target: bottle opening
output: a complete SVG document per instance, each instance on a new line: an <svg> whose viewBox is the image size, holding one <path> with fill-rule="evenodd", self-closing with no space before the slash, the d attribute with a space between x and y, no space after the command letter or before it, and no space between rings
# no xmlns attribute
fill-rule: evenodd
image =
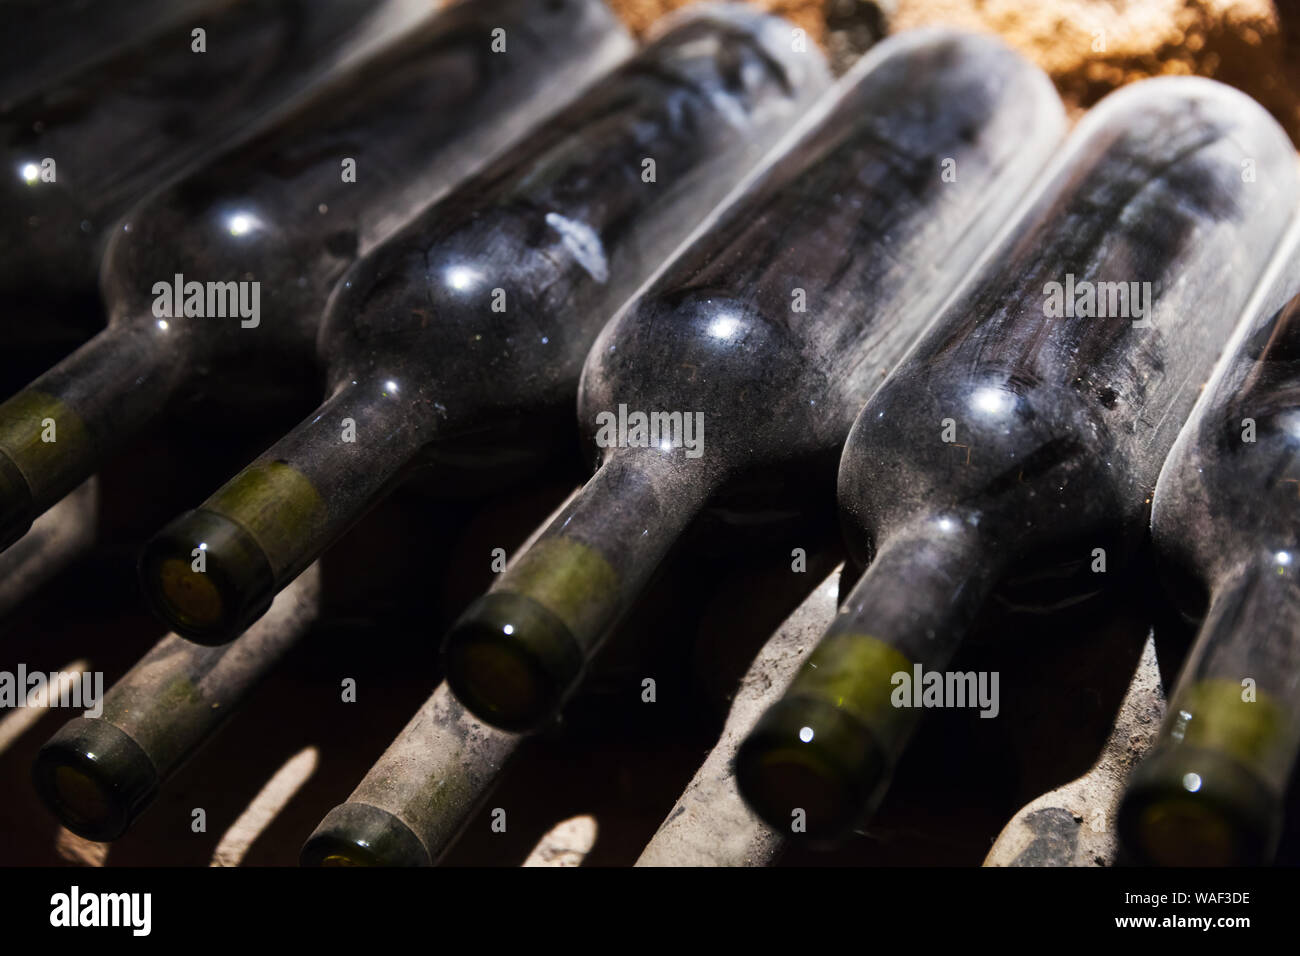
<svg viewBox="0 0 1300 956"><path fill-rule="evenodd" d="M464 701L473 701L472 711L481 710L502 726L529 726L547 710L547 701L553 694L548 693L545 677L528 656L498 640L477 638L461 640L455 653L455 670L460 676L455 692Z"/></svg>
<svg viewBox="0 0 1300 956"><path fill-rule="evenodd" d="M257 541L240 525L223 516L202 509L186 513L167 526L147 544L140 558L141 588L156 614L180 635L196 643L220 645L234 640L269 608L277 587L269 561Z"/></svg>
<svg viewBox="0 0 1300 956"><path fill-rule="evenodd" d="M1236 862L1237 839L1229 822L1209 807L1199 805L1192 801L1175 798L1158 801L1143 810L1140 823L1140 837L1144 857L1159 866L1228 866Z"/></svg>
<svg viewBox="0 0 1300 956"><path fill-rule="evenodd" d="M41 748L33 765L33 781L38 794L49 809L68 829L87 839L104 842L120 837L157 791L157 772L150 758L131 737L113 725L101 719L77 718L67 724Z"/></svg>
<svg viewBox="0 0 1300 956"><path fill-rule="evenodd" d="M336 807L329 813L304 845L300 854L300 864L309 867L327 867L426 866L432 864L428 852L412 830L392 813L368 804L348 802Z"/></svg>
<svg viewBox="0 0 1300 956"><path fill-rule="evenodd" d="M64 765L55 768L52 777L52 790L57 813L60 818L74 825L75 829L98 833L106 829L115 815L112 796L95 778L76 767Z"/></svg>
<svg viewBox="0 0 1300 956"><path fill-rule="evenodd" d="M561 704L582 677L583 661L581 650L565 624L540 604L523 596L501 591L487 593L468 609L448 635L443 653L447 681L462 704L479 718L502 729L518 732L535 730L558 714Z"/></svg>
<svg viewBox="0 0 1300 956"><path fill-rule="evenodd" d="M779 702L767 712L739 750L736 761L737 782L744 799L765 822L784 835L831 843L846 837L870 810L875 795L882 791L888 775L886 759L871 733L855 719L819 701L792 697Z"/></svg>
<svg viewBox="0 0 1300 956"><path fill-rule="evenodd" d="M221 620L223 606L219 590L206 575L194 572L189 562L170 557L161 563L158 573L160 595L165 602L169 613L188 627L209 628Z"/></svg>
<svg viewBox="0 0 1300 956"><path fill-rule="evenodd" d="M1165 866L1231 866L1260 865L1271 860L1281 829L1281 802L1258 777L1239 761L1210 749L1183 745L1155 750L1133 773L1119 813L1120 836L1126 850L1142 864Z"/></svg>

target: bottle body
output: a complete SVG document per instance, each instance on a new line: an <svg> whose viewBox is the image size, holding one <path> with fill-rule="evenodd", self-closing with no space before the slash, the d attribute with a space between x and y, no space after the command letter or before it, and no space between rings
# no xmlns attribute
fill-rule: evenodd
<svg viewBox="0 0 1300 956"><path fill-rule="evenodd" d="M980 608L997 588L1010 588L1052 604L1097 589L1142 541L1157 471L1280 236L1298 192L1291 148L1263 110L1239 93L1206 80L1152 80L1112 95L1081 123L1068 150L1006 241L861 412L850 434L839 469L839 499L851 549L872 562L785 697L766 714L742 751L739 777L747 799L773 825L786 826L795 807L808 810L808 833L828 840L845 835L882 796L893 766L920 716L922 682L942 692L948 663ZM1270 170L1256 182L1242 176L1244 158Z"/></svg>
<svg viewBox="0 0 1300 956"><path fill-rule="evenodd" d="M929 316L982 251L1023 185L1045 161L1061 129L1059 102L1041 74L997 42L940 31L919 31L878 45L788 151L761 172L688 250L602 332L588 356L579 397L579 423L602 463L578 499L545 530L537 544L465 614L446 640L447 677L464 703L482 718L512 729L531 729L552 716L581 679L581 670L691 520L719 492L753 477L798 469L817 474L828 501L835 453L858 408L924 327Z"/></svg>

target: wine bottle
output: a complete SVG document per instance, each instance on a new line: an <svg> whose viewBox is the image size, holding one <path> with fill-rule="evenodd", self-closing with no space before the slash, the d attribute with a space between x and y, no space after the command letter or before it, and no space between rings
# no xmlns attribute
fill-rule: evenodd
<svg viewBox="0 0 1300 956"><path fill-rule="evenodd" d="M0 180L0 207L6 211L0 238L0 292L8 367L26 348L48 356L50 346L76 347L103 324L96 283L104 245L120 215L158 186L249 135L323 78L344 59L391 38L413 20L409 7L393 3L369 4L346 0L238 0L189 11L182 22L69 76L0 105L0 136L5 174ZM56 29L78 36L63 12ZM132 19L119 9L117 20Z"/></svg>
<svg viewBox="0 0 1300 956"><path fill-rule="evenodd" d="M199 647L174 634L167 635L103 696L98 716L82 716L65 723L38 752L33 768L33 780L40 798L66 828L87 839L104 842L120 838L182 764L233 714L275 664L317 620L320 604L320 572L314 565L276 599L270 611L238 640L222 648Z"/></svg>
<svg viewBox="0 0 1300 956"><path fill-rule="evenodd" d="M575 501L454 625L444 645L445 675L458 697L476 716L509 730L532 730L553 717L579 683L583 667L689 523L714 496L781 473L801 474L794 487L822 487L830 501L836 455L858 409L988 242L1022 189L1052 150L1063 127L1061 105L1041 72L993 39L942 31L917 31L886 40L865 57L790 150L761 173L738 202L598 337L585 366L577 418L602 457L598 469Z"/></svg>
<svg viewBox="0 0 1300 956"><path fill-rule="evenodd" d="M844 447L837 490L851 554L870 563L806 665L742 746L736 767L743 796L769 824L788 833L797 818L809 838L834 840L874 809L923 706L977 706L966 697L992 685L992 675L950 675L944 671L975 616L996 587L1016 603L1060 603L1100 588L1144 540L1148 505L1158 469L1277 242L1298 194L1293 146L1264 110L1240 92L1201 78L1162 78L1133 85L1109 96L1081 122L1067 151L1008 238L862 410Z"/></svg>
<svg viewBox="0 0 1300 956"><path fill-rule="evenodd" d="M300 859L303 866L428 866L436 864L489 794L522 738L480 723L456 701L444 681L373 766L346 801L330 811L305 843Z"/></svg>
<svg viewBox="0 0 1300 956"><path fill-rule="evenodd" d="M1184 664L1155 746L1130 777L1120 816L1120 832L1126 851L1137 860L1158 865L1252 865L1272 858L1282 829L1284 798L1300 744L1300 496L1300 229L1294 228L1272 269L1257 306L1249 313L1161 471L1152 504L1152 536L1173 591L1189 615L1202 619L1199 634Z"/></svg>
<svg viewBox="0 0 1300 956"><path fill-rule="evenodd" d="M769 704L774 703L836 613L842 564L820 583L761 648L740 683L718 742L636 861L636 866L767 866L776 861L785 846L780 833L772 831L747 808L737 789L734 766L736 750Z"/></svg>
<svg viewBox="0 0 1300 956"><path fill-rule="evenodd" d="M50 0L8 0L4 10L11 27L0 39L0 104L59 81L68 74L109 57L125 47L157 33L191 15L230 0ZM76 28L68 26L75 20Z"/></svg>
<svg viewBox="0 0 1300 956"><path fill-rule="evenodd" d="M110 452L155 419L169 402L218 391L224 403L259 413L280 396L316 386L313 343L331 288L355 259L437 196L521 137L529 126L624 57L632 45L623 27L598 0L492 0L450 6L399 43L328 85L285 119L210 165L150 197L127 215L107 246L102 284L110 315L109 327L0 407L0 546L19 538L33 519L97 469Z"/></svg>
<svg viewBox="0 0 1300 956"><path fill-rule="evenodd" d="M328 398L312 415L196 509L176 519L147 545L140 560L143 587L156 611L178 631L197 641L226 641L262 613L271 597L407 473L424 466L520 474L567 439L581 362L602 324L664 260L828 83L821 54L793 42L788 23L737 3L684 10L638 56L500 160L429 209L350 271L333 296L317 346L328 371ZM195 570L190 557L201 550L207 569Z"/></svg>

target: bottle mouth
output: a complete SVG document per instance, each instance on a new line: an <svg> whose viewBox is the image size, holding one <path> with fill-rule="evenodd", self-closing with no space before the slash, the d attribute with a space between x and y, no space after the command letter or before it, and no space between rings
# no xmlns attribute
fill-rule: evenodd
<svg viewBox="0 0 1300 956"><path fill-rule="evenodd" d="M233 641L269 608L276 588L270 563L260 545L241 525L217 513L201 509L189 512L174 520L146 544L139 563L140 584L153 611L178 634L193 642L219 646Z"/></svg>
<svg viewBox="0 0 1300 956"><path fill-rule="evenodd" d="M348 802L331 810L305 843L300 853L300 864L306 867L392 866L396 867L429 866L432 862L428 851L412 830L392 813L368 804Z"/></svg>
<svg viewBox="0 0 1300 956"><path fill-rule="evenodd" d="M444 674L454 694L469 711L483 721L506 731L523 732L537 730L557 716L564 702L581 679L584 661L580 646L567 626L554 614L533 599L506 590L487 593L469 607L449 632L443 647Z"/></svg>
<svg viewBox="0 0 1300 956"><path fill-rule="evenodd" d="M782 699L766 712L737 752L735 767L738 789L750 808L774 830L792 838L827 844L840 843L868 816L886 786L890 773L889 761L870 730L856 718L825 702L803 696Z"/></svg>
<svg viewBox="0 0 1300 956"><path fill-rule="evenodd" d="M39 751L33 767L33 783L41 800L67 829L89 840L107 842L121 837L158 792L158 774L150 758L128 734L103 719L77 718L64 726Z"/></svg>
<svg viewBox="0 0 1300 956"><path fill-rule="evenodd" d="M1163 866L1246 866L1267 864L1273 857L1281 830L1281 801L1250 769L1230 756L1207 748L1182 745L1157 749L1133 772L1118 813L1119 836L1127 853L1137 864Z"/></svg>

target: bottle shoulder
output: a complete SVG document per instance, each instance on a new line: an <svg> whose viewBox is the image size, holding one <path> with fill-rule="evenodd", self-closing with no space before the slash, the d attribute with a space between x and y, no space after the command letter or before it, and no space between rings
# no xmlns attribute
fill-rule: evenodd
<svg viewBox="0 0 1300 956"><path fill-rule="evenodd" d="M1031 551L1060 539L1091 532L1097 540L1136 537L1136 516L1145 510L1145 495L1133 482L1126 444L1126 417L1082 382L1052 383L983 371L931 377L925 361L914 356L872 396L853 425L841 460L838 485L841 508L866 533L880 537L925 515L948 515L953 521L976 523L1017 549Z"/></svg>
<svg viewBox="0 0 1300 956"><path fill-rule="evenodd" d="M644 296L630 306L600 334L585 364L578 411L584 429L590 429L601 413L618 414L620 408L643 414L701 415L709 432L708 453L735 466L750 467L813 455L836 443L852 413L847 411L851 403L837 388L826 359L798 329L800 315L789 317L786 303L770 303L706 286Z"/></svg>

